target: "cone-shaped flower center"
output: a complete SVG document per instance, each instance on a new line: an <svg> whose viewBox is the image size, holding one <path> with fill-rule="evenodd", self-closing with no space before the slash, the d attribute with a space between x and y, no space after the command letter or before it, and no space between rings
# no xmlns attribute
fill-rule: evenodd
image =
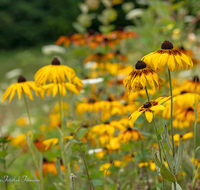
<svg viewBox="0 0 200 190"><path fill-rule="evenodd" d="M26 82L26 78L22 76L19 76L18 81L18 83L22 82Z"/></svg>
<svg viewBox="0 0 200 190"><path fill-rule="evenodd" d="M144 108L148 108L151 107L151 103L149 102L145 103L143 106Z"/></svg>
<svg viewBox="0 0 200 190"><path fill-rule="evenodd" d="M193 112L194 111L193 108L192 109L191 107L187 109L188 112L191 111Z"/></svg>
<svg viewBox="0 0 200 190"><path fill-rule="evenodd" d="M164 41L161 46L161 49L173 49L173 44L169 41Z"/></svg>
<svg viewBox="0 0 200 190"><path fill-rule="evenodd" d="M60 61L56 58L54 58L51 64L54 65L60 65Z"/></svg>
<svg viewBox="0 0 200 190"><path fill-rule="evenodd" d="M200 81L199 79L199 76L194 76L193 79L194 83L195 81L198 82Z"/></svg>
<svg viewBox="0 0 200 190"><path fill-rule="evenodd" d="M180 95L181 94L184 94L188 92L186 91L181 91Z"/></svg>
<svg viewBox="0 0 200 190"><path fill-rule="evenodd" d="M127 131L132 131L132 129L133 128L129 127L128 126Z"/></svg>
<svg viewBox="0 0 200 190"><path fill-rule="evenodd" d="M89 98L88 103L95 103L95 100L93 98Z"/></svg>
<svg viewBox="0 0 200 190"><path fill-rule="evenodd" d="M135 66L135 68L139 70L139 69L143 69L146 68L146 63L142 61L138 61Z"/></svg>
<svg viewBox="0 0 200 190"><path fill-rule="evenodd" d="M110 122L108 121L106 122L103 123L105 124L110 124Z"/></svg>

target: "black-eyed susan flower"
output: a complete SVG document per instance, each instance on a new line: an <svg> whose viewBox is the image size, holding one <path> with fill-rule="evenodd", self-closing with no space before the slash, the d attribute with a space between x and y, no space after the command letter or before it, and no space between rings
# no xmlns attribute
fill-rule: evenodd
<svg viewBox="0 0 200 190"><path fill-rule="evenodd" d="M59 92L61 96L65 97L67 92L66 88L67 89L69 90L69 91L74 93L75 94L79 94L79 92L75 85L68 82L65 82L61 83L51 83L43 86L44 90L45 88L46 93L48 96L52 94L54 98L58 92Z"/></svg>
<svg viewBox="0 0 200 190"><path fill-rule="evenodd" d="M144 137L145 136L141 135L140 131L136 130L138 129L130 128L130 127L128 128L124 131L120 133L119 133L118 137L119 139L122 143L126 143L130 141L132 138L133 140L134 141L138 141L139 139L143 139Z"/></svg>
<svg viewBox="0 0 200 190"><path fill-rule="evenodd" d="M45 98L44 97L44 91L42 87L37 84L33 81L27 81L24 76L20 76L17 83L11 84L5 92L2 98L2 102L4 102L10 94L9 103L12 100L16 93L18 94L18 99L20 100L23 93L27 95L31 100L33 100L33 96L31 90L33 90L35 92L36 96L40 95L41 99Z"/></svg>
<svg viewBox="0 0 200 190"><path fill-rule="evenodd" d="M198 94L200 90L200 81L199 76L195 76L194 75L193 80L186 80L181 83L178 87L173 90L173 94L176 95L180 94L182 91L186 91L192 93L196 93Z"/></svg>
<svg viewBox="0 0 200 190"><path fill-rule="evenodd" d="M37 71L34 77L36 83L41 84L46 84L47 81L51 82L58 83L66 82L66 77L70 83L73 82L74 79L76 75L74 71L74 70L69 67L65 65L61 65L59 60L56 58L54 58L51 64L43 67Z"/></svg>
<svg viewBox="0 0 200 190"><path fill-rule="evenodd" d="M182 141L185 141L187 139L193 138L194 134L193 132L190 132L183 135L177 134L174 135L174 140L177 146L179 143L179 139L180 137Z"/></svg>
<svg viewBox="0 0 200 190"><path fill-rule="evenodd" d="M49 173L50 173L54 175L57 175L57 171L55 163L51 161L46 160L48 159L43 159L42 169L43 171L43 176L46 176L48 172ZM61 160L60 169L63 171L65 171L65 168ZM35 175L38 177L39 177L39 171L36 171Z"/></svg>
<svg viewBox="0 0 200 190"><path fill-rule="evenodd" d="M181 69L185 69L189 70L192 66L193 68L193 63L190 57L186 55L179 50L174 48L172 43L168 41L166 41L161 45L161 49L147 55L142 58L142 59L147 65L155 70L160 70L164 68L167 63L167 65L169 70L172 72L176 71L178 68L178 73Z"/></svg>
<svg viewBox="0 0 200 190"><path fill-rule="evenodd" d="M142 89L148 87L148 84L154 91L162 88L164 83L162 80L151 68L147 67L146 63L142 61L138 61L135 66L135 69L125 78L123 82L126 89L129 94L132 90L134 92Z"/></svg>
<svg viewBox="0 0 200 190"><path fill-rule="evenodd" d="M155 100L152 100L142 105L138 110L133 113L132 114L130 117L131 121L134 122L135 122L140 115L144 112L145 112L145 115L149 123L150 122L151 122L153 118L153 115L152 111L158 111L163 110L166 108L162 105L160 105L164 102L170 99L170 97L160 97Z"/></svg>

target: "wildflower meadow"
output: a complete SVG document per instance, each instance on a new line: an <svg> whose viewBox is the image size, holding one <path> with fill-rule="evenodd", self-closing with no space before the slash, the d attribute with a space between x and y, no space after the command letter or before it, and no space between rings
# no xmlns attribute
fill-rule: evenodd
<svg viewBox="0 0 200 190"><path fill-rule="evenodd" d="M0 53L1 75L0 80L1 86L0 93L2 101L0 115L0 190L172 190L200 190L200 49L200 13L198 7L198 0L173 1L149 0L134 1L120 0L87 0L78 2L69 1L68 6L58 2L55 8L60 5L60 14L65 10L70 12L70 7L76 7L77 11L68 14L66 22L67 27L63 29L64 17L52 15L49 21L46 12L42 14L42 5L37 7L41 12L37 12L36 20L46 15L45 28L53 31L51 40L47 33L41 33L42 38L48 37L49 42L35 40L38 45L34 46L34 36L31 32L27 39L23 33L15 40L14 36L9 42L16 49L9 49L8 45ZM16 5L16 10L26 10L30 3L23 0ZM76 18L70 20L70 14L76 14ZM0 10L3 6L7 10L5 4L0 3ZM25 22L28 16L20 19Z"/></svg>

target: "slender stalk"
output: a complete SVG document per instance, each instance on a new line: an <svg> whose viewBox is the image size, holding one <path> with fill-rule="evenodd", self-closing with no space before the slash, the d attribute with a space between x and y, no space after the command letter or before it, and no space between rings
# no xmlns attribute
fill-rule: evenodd
<svg viewBox="0 0 200 190"><path fill-rule="evenodd" d="M29 124L32 132L31 137L30 141L31 140L32 142L33 138L33 129L32 125L29 111L27 102L26 98L25 93L21 93L23 94L25 104L28 117L29 121ZM39 165L37 161L36 156L33 150L32 149L31 147L30 150L30 151L36 167L38 170L39 166ZM41 180L40 184L41 186L41 190L44 190L43 181L43 176L40 176L40 180Z"/></svg>
<svg viewBox="0 0 200 190"><path fill-rule="evenodd" d="M77 138L81 153L83 161L84 161L85 168L86 170L86 174L89 182L89 186L90 188L88 189L92 190L92 184L90 180L89 173L87 166L87 165L84 155L81 145L80 141L79 140L77 135L75 133L76 138Z"/></svg>
<svg viewBox="0 0 200 190"><path fill-rule="evenodd" d="M145 89L148 101L150 101L150 99L146 86Z"/></svg>
<svg viewBox="0 0 200 190"><path fill-rule="evenodd" d="M33 137L33 129L32 125L29 111L27 102L26 98L25 93L22 93L23 95L24 100L25 104L28 117L29 121L29 124L31 128L32 135L31 136L31 141Z"/></svg>
<svg viewBox="0 0 200 190"><path fill-rule="evenodd" d="M175 156L175 151L174 140L174 136L173 121L173 97L172 88L171 73L169 69L168 68L168 72L169 78L170 88L171 102L171 115L170 119L171 129L172 140L173 154L173 159Z"/></svg>
<svg viewBox="0 0 200 190"><path fill-rule="evenodd" d="M163 144L159 141L161 140L160 133L159 135L158 130L155 122L154 115L153 117L153 126L155 130L158 144L158 148L160 157L160 161L162 162L162 154L160 144ZM150 100L150 99L146 86L145 89L146 93L148 100L149 102ZM163 190L165 190L165 185L163 177L162 180Z"/></svg>
<svg viewBox="0 0 200 190"><path fill-rule="evenodd" d="M74 179L73 177L72 180L72 190L75 190Z"/></svg>
<svg viewBox="0 0 200 190"><path fill-rule="evenodd" d="M171 102L171 115L170 119L171 129L172 142L172 146L173 150L172 149L173 160L175 156L175 150L174 139L174 135L173 120L173 97L172 88L172 84L171 73L169 69L168 70L169 79L170 87ZM176 173L175 170L175 165L173 168L173 172L174 176L176 176L175 173ZM176 190L176 183L174 183L174 189Z"/></svg>
<svg viewBox="0 0 200 190"><path fill-rule="evenodd" d="M113 160L109 167L106 171L105 180L104 190L106 190L107 177L107 173L108 171L114 163L114 160Z"/></svg>
<svg viewBox="0 0 200 190"><path fill-rule="evenodd" d="M64 134L63 118L62 110L61 97L59 87L59 86L57 83L58 89L58 95L59 109L60 115L61 125L61 129Z"/></svg>
<svg viewBox="0 0 200 190"><path fill-rule="evenodd" d="M4 160L4 170L6 174L6 161L5 156L3 160ZM8 190L8 185L6 180L5 183L5 189ZM4 143L3 141L2 150L2 151L6 150L4 148Z"/></svg>
<svg viewBox="0 0 200 190"><path fill-rule="evenodd" d="M199 110L198 111L199 106L199 102L200 90L199 93L198 100L196 103L196 97L195 99L195 103L196 107L195 116L194 131L194 154L193 169L193 173L195 176L195 171L196 167L195 163L196 155L196 137L197 123L198 114ZM196 93L196 90L195 91Z"/></svg>

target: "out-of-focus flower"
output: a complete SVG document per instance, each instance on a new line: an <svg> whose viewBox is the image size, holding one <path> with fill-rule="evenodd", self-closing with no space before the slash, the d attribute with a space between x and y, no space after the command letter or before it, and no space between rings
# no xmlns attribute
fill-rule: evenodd
<svg viewBox="0 0 200 190"><path fill-rule="evenodd" d="M52 94L54 98L59 91L59 94L64 97L66 96L67 91L66 89L70 90L69 91L74 93L75 94L79 94L79 92L75 85L68 82L64 83L65 82L61 83L53 83L44 85L43 87L45 90L48 96Z"/></svg>
<svg viewBox="0 0 200 190"><path fill-rule="evenodd" d="M161 46L161 50L158 50L143 57L142 59L147 65L155 70L160 70L164 68L166 64L168 65L168 69L172 72L173 72L178 69L178 73L181 69L185 69L189 70L192 66L193 68L193 63L191 59L191 58L184 54L179 50L174 48L172 43L168 41L165 41Z"/></svg>
<svg viewBox="0 0 200 190"><path fill-rule="evenodd" d="M56 45L46 45L42 47L42 53L46 55L50 55L55 53L59 53L62 54L66 53L66 49L60 46Z"/></svg>
<svg viewBox="0 0 200 190"><path fill-rule="evenodd" d="M101 165L99 170L102 171L104 171L104 175L107 175L105 174L110 175L111 173L112 172L108 170L110 167L112 163L106 163L102 165ZM120 167L122 163L120 162L122 161L116 160L115 160L113 164L114 166L119 167Z"/></svg>
<svg viewBox="0 0 200 190"><path fill-rule="evenodd" d="M43 67L37 71L34 77L36 83L41 84L46 84L47 80L50 82L59 83L66 82L65 80L66 76L67 78L70 83L73 82L74 79L76 75L74 71L74 70L69 67L65 65L61 65L59 60L56 58L54 58L51 64Z"/></svg>
<svg viewBox="0 0 200 190"><path fill-rule="evenodd" d="M182 141L185 141L186 139L193 138L194 134L193 132L188 132L190 133L187 133L183 135L175 134L174 136L174 140L177 146L179 145L179 139L180 137Z"/></svg>
<svg viewBox="0 0 200 190"><path fill-rule="evenodd" d="M85 44L85 36L84 34L80 34L76 33L78 34L72 34L72 35L68 37L69 36L60 36L56 42L54 43L57 45L65 44L63 45L65 46L70 46L68 45L73 44L77 46L83 45L82 46L86 45Z"/></svg>
<svg viewBox="0 0 200 190"><path fill-rule="evenodd" d="M131 91L135 92L136 91L140 90L143 88L147 87L148 83L155 92L156 89L160 89L162 88L164 83L160 77L151 69L148 67L147 67L146 63L142 61L138 61L135 66L136 69L135 69L125 78L123 82L126 89L128 93Z"/></svg>
<svg viewBox="0 0 200 190"><path fill-rule="evenodd" d="M130 116L131 121L134 122L135 122L140 115L144 112L145 112L145 115L149 123L150 122L151 122L153 118L153 114L152 111L158 111L163 110L166 108L162 105L160 105L164 102L170 99L170 97L160 97L155 100L151 100L151 101L144 104L136 111Z"/></svg>
<svg viewBox="0 0 200 190"><path fill-rule="evenodd" d="M27 117L22 117L18 118L16 122L18 126L26 126L30 123L29 122Z"/></svg>
<svg viewBox="0 0 200 190"><path fill-rule="evenodd" d="M21 75L18 79L18 83L15 83L9 86L9 87L5 92L2 98L2 102L4 102L10 94L9 103L12 100L16 92L17 92L18 96L19 101L20 100L23 93L27 95L31 100L33 100L33 96L31 90L33 90L35 92L36 96L40 95L41 99L45 98L44 97L44 91L42 87L37 84L33 81L26 81L26 79L22 76Z"/></svg>
<svg viewBox="0 0 200 190"><path fill-rule="evenodd" d="M42 170L43 170L43 174L44 178L47 174L48 173L50 173L54 175L57 175L57 170L54 162L50 161L47 161L46 159L43 159ZM62 163L61 161L60 169L63 171L65 171L65 168L63 164ZM36 171L35 175L37 176L35 177L39 177L39 171Z"/></svg>
<svg viewBox="0 0 200 190"><path fill-rule="evenodd" d="M199 76L194 76L193 80L186 80L181 83L177 88L173 89L173 95L177 95L181 93L183 91L189 92L192 93L196 93L198 94L200 90L200 81Z"/></svg>
<svg viewBox="0 0 200 190"><path fill-rule="evenodd" d="M130 127L128 128L124 131L119 134L118 137L123 143L127 143L128 142L132 139L134 140L132 141L138 141L139 139L143 139L144 137L137 129L131 128Z"/></svg>
<svg viewBox="0 0 200 190"><path fill-rule="evenodd" d="M143 10L138 8L139 9L134 9L128 13L125 17L127 20L136 19L134 18L138 17L142 16L143 12Z"/></svg>

